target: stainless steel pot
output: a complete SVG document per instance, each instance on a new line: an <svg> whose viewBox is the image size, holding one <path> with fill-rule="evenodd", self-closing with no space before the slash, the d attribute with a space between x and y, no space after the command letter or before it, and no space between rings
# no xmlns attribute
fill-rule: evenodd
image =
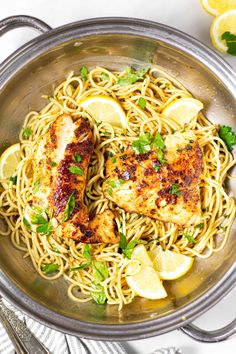
<svg viewBox="0 0 236 354"><path fill-rule="evenodd" d="M37 29L43 34L21 47L3 62L0 67L0 150L17 141L25 114L31 109L40 109L44 103L41 98L41 94L50 94L54 86L61 81L70 70L78 71L83 63L89 66L102 65L111 69L117 69L130 65L147 65L151 62L159 66L179 80L198 98L204 102L206 114L212 121L236 126L235 116L236 76L232 69L214 52L193 38L172 28L157 23L129 18L102 18L76 22L53 30L40 20L25 16L16 16L0 21L0 35L16 27L27 26ZM66 284L63 279L51 282L41 279L28 261L22 259L22 253L15 249L8 238L0 237L0 293L30 316L49 326L67 333L93 339L120 340L138 339L157 335L179 328L187 334L198 340L210 342L223 340L236 332L236 320L224 328L211 332L204 331L189 323L216 303L232 289L236 282L236 228L234 224L230 238L222 251L205 260L197 260L192 270L182 279L166 284L169 296L166 300L150 301L139 298L118 313L116 307L99 305L91 302L79 305L71 301L66 294Z"/></svg>

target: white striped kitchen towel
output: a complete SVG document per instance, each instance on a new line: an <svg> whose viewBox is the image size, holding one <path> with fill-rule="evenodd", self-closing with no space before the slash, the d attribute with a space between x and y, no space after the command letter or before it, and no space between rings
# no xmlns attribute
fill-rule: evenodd
<svg viewBox="0 0 236 354"><path fill-rule="evenodd" d="M9 308L14 311L17 316L22 320L26 322L27 325L30 330L47 349L49 350L50 354L128 354L121 344L116 342L104 342L84 339L78 338L74 336L66 335L62 333L49 328L33 320L27 316L18 311L11 305L3 299L4 304ZM14 348L4 328L0 322L0 354L14 354L15 352ZM165 349L154 350L153 354L179 354L182 352L175 348L167 348Z"/></svg>

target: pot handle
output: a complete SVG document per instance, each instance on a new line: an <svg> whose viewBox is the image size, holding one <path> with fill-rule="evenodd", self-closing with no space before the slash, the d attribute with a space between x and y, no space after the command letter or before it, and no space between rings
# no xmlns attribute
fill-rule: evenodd
<svg viewBox="0 0 236 354"><path fill-rule="evenodd" d="M23 15L17 15L19 16L14 16L8 17L2 20L0 20L0 36L13 29L23 27L30 27L35 29L41 33L44 33L52 29L51 28L51 27L44 22L34 17Z"/></svg>
<svg viewBox="0 0 236 354"><path fill-rule="evenodd" d="M185 334L198 341L202 342L211 343L223 341L225 340L236 333L236 319L233 320L233 321L224 327L221 328L216 330L210 331L204 330L192 324L188 324L185 326L180 328L181 331L185 333Z"/></svg>

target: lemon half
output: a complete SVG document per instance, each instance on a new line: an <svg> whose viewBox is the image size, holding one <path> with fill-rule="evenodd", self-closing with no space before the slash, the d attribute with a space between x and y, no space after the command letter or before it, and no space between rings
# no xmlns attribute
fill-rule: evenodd
<svg viewBox="0 0 236 354"><path fill-rule="evenodd" d="M20 161L20 144L18 143L11 146L5 150L2 154L0 158L0 179L2 180L6 180L10 178L15 172L18 164ZM6 187L6 183L2 182L3 186Z"/></svg>
<svg viewBox="0 0 236 354"><path fill-rule="evenodd" d="M90 114L97 122L101 122L108 123L114 126L120 127L125 129L127 126L127 118L125 113L123 109L118 101L108 96L102 95L96 95L94 96L89 96L82 100L80 104L82 108Z"/></svg>
<svg viewBox="0 0 236 354"><path fill-rule="evenodd" d="M138 295L145 298L152 299L157 299L166 298L167 294L159 277L157 273L154 269L151 261L144 246L145 245L138 245L134 250L131 257L132 262L127 266L126 271L126 279L128 284L133 291Z"/></svg>
<svg viewBox="0 0 236 354"><path fill-rule="evenodd" d="M182 276L188 272L192 266L194 261L194 257L189 257L178 253L167 250L163 251L161 247L156 247L153 251L149 251L149 255L153 263L154 268L158 273L160 278L164 280L171 280L176 279Z"/></svg>
<svg viewBox="0 0 236 354"><path fill-rule="evenodd" d="M221 37L225 32L229 32L232 34L236 35L236 7L234 10L230 10L225 12L219 16L215 18L211 26L210 30L210 34L212 42L215 48L222 52L226 53L228 49L225 40L222 40Z"/></svg>
<svg viewBox="0 0 236 354"><path fill-rule="evenodd" d="M200 110L203 109L203 104L199 100L191 98L181 98L172 102L165 107L162 112L163 115L171 118L177 122L181 125L185 125L183 124L188 123L195 117L196 117Z"/></svg>
<svg viewBox="0 0 236 354"><path fill-rule="evenodd" d="M236 9L236 0L200 0L203 7L205 11L209 13L210 15L217 16L228 10Z"/></svg>

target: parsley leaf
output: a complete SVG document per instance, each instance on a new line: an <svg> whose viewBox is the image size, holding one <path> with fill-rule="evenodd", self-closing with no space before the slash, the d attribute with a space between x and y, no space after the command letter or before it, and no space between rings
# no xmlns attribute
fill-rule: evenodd
<svg viewBox="0 0 236 354"><path fill-rule="evenodd" d="M24 217L23 218L23 223L29 231L30 229L31 231L31 226L27 219Z"/></svg>
<svg viewBox="0 0 236 354"><path fill-rule="evenodd" d="M89 262L85 263L80 266L71 268L70 271L75 271L82 270L88 268L91 264L92 263Z"/></svg>
<svg viewBox="0 0 236 354"><path fill-rule="evenodd" d="M230 152L233 150L233 147L236 143L236 135L232 128L228 126L223 125L220 127L219 134L220 138L224 141L227 147Z"/></svg>
<svg viewBox="0 0 236 354"><path fill-rule="evenodd" d="M84 65L83 65L80 70L80 73L82 81L86 81L87 79L88 70L86 66Z"/></svg>
<svg viewBox="0 0 236 354"><path fill-rule="evenodd" d="M41 267L42 271L46 274L49 274L54 272L58 270L59 269L59 265L57 264L51 263L49 264L44 265Z"/></svg>
<svg viewBox="0 0 236 354"><path fill-rule="evenodd" d="M109 180L109 183L112 188L117 188L124 184L125 182L125 180L121 179L117 179L119 180Z"/></svg>
<svg viewBox="0 0 236 354"><path fill-rule="evenodd" d="M42 224L36 228L36 232L41 234L44 235L50 236L52 232L53 228L52 225L51 220L45 224Z"/></svg>
<svg viewBox="0 0 236 354"><path fill-rule="evenodd" d="M155 148L159 148L163 150L167 148L166 147L163 139L160 133L158 131L158 134L157 132L155 136L154 136L152 144L153 144Z"/></svg>
<svg viewBox="0 0 236 354"><path fill-rule="evenodd" d="M121 232L118 234L120 235L120 239L119 246L122 250L122 251L126 258L131 259L131 255L134 247L138 244L143 243L139 240L135 239L131 240L127 245L127 240L125 235Z"/></svg>
<svg viewBox="0 0 236 354"><path fill-rule="evenodd" d="M31 136L32 132L31 128L27 127L23 129L23 131L22 135L23 139L27 139Z"/></svg>
<svg viewBox="0 0 236 354"><path fill-rule="evenodd" d="M52 164L51 162L52 167L56 167L57 165L57 163L53 161Z"/></svg>
<svg viewBox="0 0 236 354"><path fill-rule="evenodd" d="M222 34L221 39L226 41L226 44L228 48L227 53L228 53L232 55L236 55L236 35L231 33L232 32L227 31Z"/></svg>
<svg viewBox="0 0 236 354"><path fill-rule="evenodd" d="M183 236L187 239L189 243L191 243L196 244L197 242L192 236L185 232L183 232L182 235Z"/></svg>
<svg viewBox="0 0 236 354"><path fill-rule="evenodd" d="M17 176L10 176L9 181L12 182L13 185L16 185L17 180Z"/></svg>
<svg viewBox="0 0 236 354"><path fill-rule="evenodd" d="M144 68L140 70L135 71L132 67L128 67L126 70L126 75L123 77L119 78L117 83L121 86L126 86L132 84L133 84L138 81L141 80L143 81L145 77L145 74L148 72L149 68Z"/></svg>
<svg viewBox="0 0 236 354"><path fill-rule="evenodd" d="M204 225L205 224L201 223L197 225L194 227L197 229L203 229Z"/></svg>
<svg viewBox="0 0 236 354"><path fill-rule="evenodd" d="M97 284L98 284L105 280L108 276L108 270L107 265L103 262L95 262L93 265L93 269L94 283Z"/></svg>
<svg viewBox="0 0 236 354"><path fill-rule="evenodd" d="M178 184L172 184L172 185L169 191L171 194L175 194L179 197L183 194L179 191L180 185Z"/></svg>
<svg viewBox="0 0 236 354"><path fill-rule="evenodd" d="M86 244L83 252L83 257L87 259L87 260L91 262L92 260L91 254L90 252L90 248L89 244Z"/></svg>
<svg viewBox="0 0 236 354"><path fill-rule="evenodd" d="M84 175L84 171L80 166L72 165L69 167L69 171L74 174L78 174L78 175L82 176Z"/></svg>
<svg viewBox="0 0 236 354"><path fill-rule="evenodd" d="M103 72L102 71L101 76L102 81L105 81L109 80L109 75L107 73Z"/></svg>
<svg viewBox="0 0 236 354"><path fill-rule="evenodd" d="M74 160L77 162L81 162L82 160L82 159L81 155L77 154L74 155Z"/></svg>
<svg viewBox="0 0 236 354"><path fill-rule="evenodd" d="M103 286L99 284L94 284L93 282L92 286L94 289L94 291L91 291L91 296L94 301L98 304L103 304L105 303L107 299L105 293L104 288Z"/></svg>
<svg viewBox="0 0 236 354"><path fill-rule="evenodd" d="M145 109L146 105L146 100L142 97L140 97L138 101L138 106L139 104L140 108Z"/></svg>
<svg viewBox="0 0 236 354"><path fill-rule="evenodd" d="M162 165L166 164L167 161L164 159L164 153L162 149L161 151L160 147L157 151L157 157L161 164L164 164Z"/></svg>
<svg viewBox="0 0 236 354"><path fill-rule="evenodd" d="M161 167L158 165L155 164L155 162L152 166L155 172L158 172L159 171Z"/></svg>
<svg viewBox="0 0 236 354"><path fill-rule="evenodd" d="M111 159L111 161L113 164L116 163L116 158L113 156Z"/></svg>
<svg viewBox="0 0 236 354"><path fill-rule="evenodd" d="M113 192L112 188L109 188L107 191L110 196L112 197L113 196Z"/></svg>
<svg viewBox="0 0 236 354"><path fill-rule="evenodd" d="M64 220L62 221L67 221L70 217L74 210L75 206L75 199L74 192L69 196L64 212Z"/></svg>
<svg viewBox="0 0 236 354"><path fill-rule="evenodd" d="M151 150L151 142L150 133L145 133L145 134L140 136L138 140L133 141L131 148L133 149L136 154L143 154Z"/></svg>
<svg viewBox="0 0 236 354"><path fill-rule="evenodd" d="M39 191L40 185L40 180L37 180L34 184L33 191L32 189L33 194L35 194Z"/></svg>
<svg viewBox="0 0 236 354"><path fill-rule="evenodd" d="M40 225L43 224L47 224L48 222L48 221L43 215L39 214L32 214L31 217L31 222L32 224L36 224Z"/></svg>

